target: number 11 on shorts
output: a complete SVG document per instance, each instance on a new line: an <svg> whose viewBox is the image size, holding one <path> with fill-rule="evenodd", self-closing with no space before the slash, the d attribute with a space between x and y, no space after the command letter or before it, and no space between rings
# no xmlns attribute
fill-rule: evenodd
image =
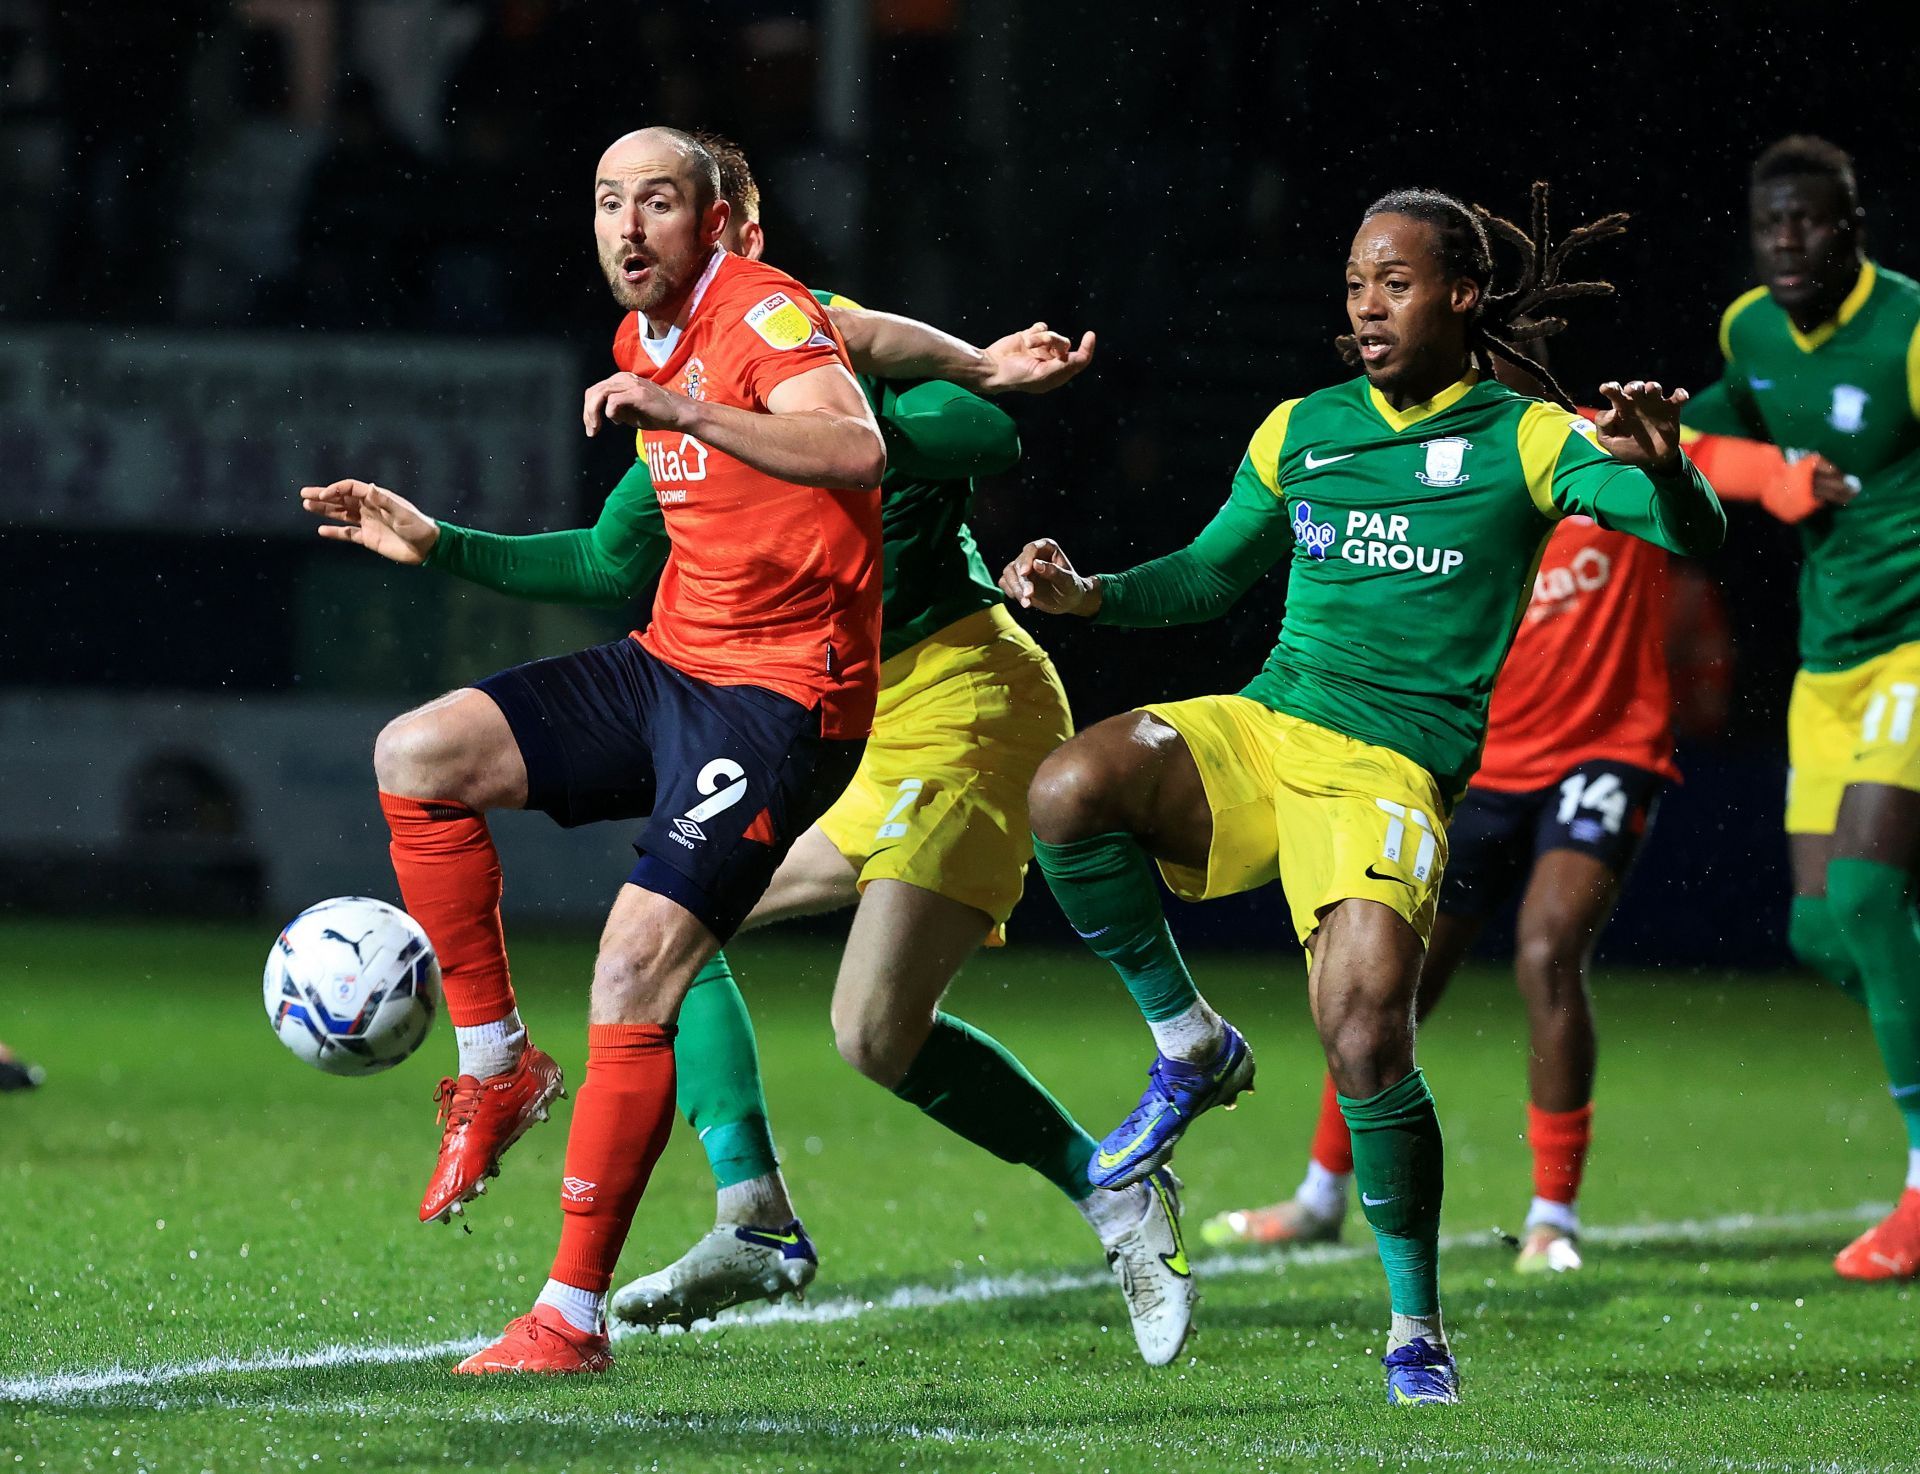
<svg viewBox="0 0 1920 1474"><path fill-rule="evenodd" d="M1412 868L1415 879L1424 883L1430 878L1437 851L1437 843L1430 820L1422 811L1384 798L1376 798L1376 806L1390 815L1382 850L1383 858L1397 864L1402 862L1407 822L1411 821L1421 833Z"/></svg>

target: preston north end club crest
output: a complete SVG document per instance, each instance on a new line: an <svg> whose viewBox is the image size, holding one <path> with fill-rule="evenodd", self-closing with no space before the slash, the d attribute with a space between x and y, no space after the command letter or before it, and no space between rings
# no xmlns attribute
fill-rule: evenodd
<svg viewBox="0 0 1920 1474"><path fill-rule="evenodd" d="M1462 437L1453 436L1422 442L1422 448L1425 452L1425 469L1415 474L1422 483L1431 487L1450 487L1466 483L1471 478L1462 472L1465 453L1472 448L1470 441Z"/></svg>

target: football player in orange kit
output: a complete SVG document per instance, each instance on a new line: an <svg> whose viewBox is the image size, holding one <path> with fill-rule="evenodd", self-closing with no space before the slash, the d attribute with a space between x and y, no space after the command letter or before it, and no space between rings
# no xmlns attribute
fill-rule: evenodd
<svg viewBox="0 0 1920 1474"><path fill-rule="evenodd" d="M882 575L878 484L888 461L879 429L825 310L790 276L720 248L729 213L711 153L679 129L647 128L619 138L600 159L593 198L598 257L616 301L632 314L621 337L628 369L587 390L583 413L589 435L607 421L639 429L671 545L649 625L623 641L503 671L398 718L380 734L374 760L403 898L436 947L462 1055L462 1075L442 1085L442 1150L420 1217L439 1218L470 1196L562 1088L557 1064L528 1041L511 992L499 916L501 872L484 814L498 808L539 808L564 825L638 818L637 861L607 920L592 981L587 1072L575 1105L566 1154L559 1253L534 1307L457 1371L594 1372L611 1365L603 1308L615 1262L674 1115L673 1022L690 981L750 911L790 846L845 788L857 766L876 704ZM468 1069L470 1053L498 1065Z"/></svg>

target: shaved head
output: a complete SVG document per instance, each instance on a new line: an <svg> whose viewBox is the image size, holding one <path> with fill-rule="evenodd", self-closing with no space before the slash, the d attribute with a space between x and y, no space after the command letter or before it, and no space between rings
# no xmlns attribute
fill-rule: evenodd
<svg viewBox="0 0 1920 1474"><path fill-rule="evenodd" d="M714 157L697 137L683 130L665 126L651 126L629 132L614 141L604 152L595 173L597 180L667 173L679 178L698 210L704 211L721 193L720 169Z"/></svg>

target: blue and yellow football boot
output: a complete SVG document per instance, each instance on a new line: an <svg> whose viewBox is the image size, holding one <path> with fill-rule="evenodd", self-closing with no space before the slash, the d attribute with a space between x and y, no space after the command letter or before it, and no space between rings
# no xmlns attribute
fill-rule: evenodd
<svg viewBox="0 0 1920 1474"><path fill-rule="evenodd" d="M1382 1358L1386 1373L1387 1399L1392 1406L1459 1403L1459 1376L1456 1361L1449 1352L1433 1347L1425 1338L1417 1337Z"/></svg>
<svg viewBox="0 0 1920 1474"><path fill-rule="evenodd" d="M1149 1074L1149 1086L1128 1118L1101 1142L1088 1169L1089 1180L1101 1188L1118 1190L1144 1178L1166 1163L1181 1136L1194 1119L1216 1105L1230 1108L1240 1094L1252 1088L1256 1062L1244 1038L1230 1023L1225 1025L1225 1039L1217 1058L1206 1064L1191 1064L1158 1054Z"/></svg>

